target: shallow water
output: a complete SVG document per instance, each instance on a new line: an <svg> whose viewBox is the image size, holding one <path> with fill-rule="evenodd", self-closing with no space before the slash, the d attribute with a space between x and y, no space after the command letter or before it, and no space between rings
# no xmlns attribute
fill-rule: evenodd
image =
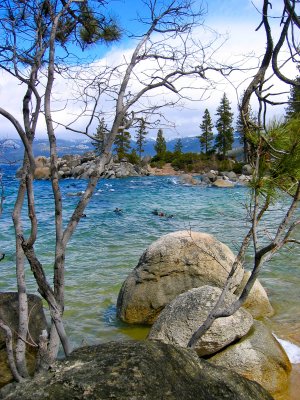
<svg viewBox="0 0 300 400"><path fill-rule="evenodd" d="M162 235L173 231L190 229L210 233L227 244L235 253L247 228L245 205L248 195L248 189L242 186L229 189L205 188L182 185L176 177L138 177L118 180L100 181L95 194L85 212L87 217L82 219L68 247L66 262L66 309L65 314L66 328L74 345L79 345L83 342L88 344L131 337L142 338L147 334L147 328L126 326L115 319L115 307L117 296L122 283L131 269L135 267L140 256L147 246ZM270 325L278 336L300 345L300 276L299 263L300 247L283 250L265 265L260 280L266 288L277 313L270 321ZM0 250L7 255L0 265L1 269L0 291L16 290L14 271L15 265L15 256L13 230L11 215L17 189L17 182L14 176L16 167L3 167L5 190L4 210L0 222ZM50 282L54 244L53 205L50 182L38 180L35 184L39 235L36 250L47 272ZM61 181L64 206L64 217L66 222L78 200L76 194L84 190L87 181L70 179ZM281 213L286 200L280 199L266 218L264 236L269 236ZM156 216L151 213L155 208L173 216L169 219ZM35 292L36 288L32 279L28 267L29 290ZM124 211L119 215L113 212L116 206ZM246 260L251 266L251 256Z"/></svg>

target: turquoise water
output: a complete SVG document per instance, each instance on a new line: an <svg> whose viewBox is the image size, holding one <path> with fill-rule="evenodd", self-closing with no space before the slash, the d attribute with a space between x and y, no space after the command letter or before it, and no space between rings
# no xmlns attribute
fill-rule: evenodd
<svg viewBox="0 0 300 400"><path fill-rule="evenodd" d="M144 337L147 329L139 327L128 327L115 319L115 306L118 292L129 271L136 266L139 258L147 246L162 235L178 230L190 229L209 233L214 235L236 252L241 239L247 228L246 213L244 205L247 201L249 191L244 187L236 187L232 189L219 189L188 186L182 185L177 177L139 177L117 180L100 181L95 194L85 212L87 217L82 219L77 230L69 243L66 260L66 309L65 313L66 329L75 347L83 342L89 344L108 340L132 337ZM286 250L277 255L266 265L260 279L268 291L276 313L270 322L274 330L284 337L292 338L300 344L300 280L299 259L300 247ZM14 176L16 168L1 167L4 173L5 195L4 211L0 221L0 250L6 254L5 258L0 264L1 272L0 291L16 291L16 285L14 273L15 265L14 237L11 215L17 189L17 182ZM50 181L36 181L35 186L36 207L39 234L36 250L51 282L52 278L51 273L54 245L53 204ZM84 190L87 181L69 179L61 181L66 222L79 197L71 195ZM264 237L268 235L281 214L284 200L280 200L266 218ZM150 212L155 208L175 216L170 219L157 217ZM36 292L35 285L27 266L28 288L29 292ZM122 208L123 212L120 216L112 211L117 207Z"/></svg>

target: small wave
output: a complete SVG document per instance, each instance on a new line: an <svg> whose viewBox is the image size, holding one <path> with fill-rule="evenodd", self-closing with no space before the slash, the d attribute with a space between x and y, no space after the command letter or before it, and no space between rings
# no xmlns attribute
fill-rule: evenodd
<svg viewBox="0 0 300 400"><path fill-rule="evenodd" d="M296 364L300 363L300 347L286 340L285 340L278 338L274 333L273 335L278 341L282 346L287 354L289 359L292 364Z"/></svg>
<svg viewBox="0 0 300 400"><path fill-rule="evenodd" d="M179 183L177 179L175 178L168 178L167 182L170 184L174 185L178 185Z"/></svg>

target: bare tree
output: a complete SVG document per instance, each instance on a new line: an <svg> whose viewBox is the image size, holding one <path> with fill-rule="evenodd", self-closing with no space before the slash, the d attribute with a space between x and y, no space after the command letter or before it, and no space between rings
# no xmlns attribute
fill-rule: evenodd
<svg viewBox="0 0 300 400"><path fill-rule="evenodd" d="M192 39L192 30L201 25L203 13L191 0L147 1L143 2L148 11L148 18L142 21L146 31L142 36L135 38L136 46L131 55L118 65L102 67L94 63L81 68L70 64L68 47L69 41L79 44L83 49L89 43L94 43L99 40L114 40L119 38L119 30L112 20L106 18L101 11L105 1L59 0L28 1L4 0L0 6L0 67L24 87L24 96L22 100L22 119L0 106L0 115L10 121L22 140L25 149L21 179L13 214L16 242L17 283L19 296L19 326L14 360L11 351L11 333L5 323L0 325L6 334L11 366L15 379L20 381L28 375L25 354L25 347L28 330L28 311L25 272L25 257L29 263L40 293L47 302L51 317L51 328L49 336L41 335L40 350L41 366L46 367L56 358L60 341L67 356L72 351L63 325L65 254L67 245L78 224L99 180L111 158L111 150L119 129L127 129L144 115L158 116L162 107L177 105L180 100L190 97L189 79L196 77L206 83L205 72L211 69L218 70L217 65L210 57L214 54L213 41L205 45ZM103 114L100 105L103 98L112 102L111 126L96 169L91 175L85 191L76 206L67 224L63 227L63 206L57 166L56 127L55 112L54 79L63 76L71 77L77 91L75 100L83 104L82 112L66 128L94 138L90 133L94 120L101 120ZM55 252L53 264L53 287L48 281L41 262L35 251L35 244L38 233L38 225L35 203L33 182L35 163L32 145L36 135L38 120L44 120L50 146L51 178L55 211ZM28 237L24 236L21 209L26 202L31 230ZM82 118L87 121L85 129L79 129L77 124ZM167 95L172 94L167 101L161 98L162 91ZM198 87L203 95L208 84ZM66 100L65 111L68 105ZM224 66L222 72L226 73Z"/></svg>
<svg viewBox="0 0 300 400"><path fill-rule="evenodd" d="M205 321L193 335L189 342L189 346L193 347L199 338L203 336L210 327L216 318L230 316L243 305L264 263L285 245L299 245L300 241L295 238L295 231L300 223L299 216L296 211L300 201L300 140L299 133L300 121L299 116L286 123L266 123L266 113L268 105L282 104L282 102L272 100L272 96L278 96L275 83L270 84L270 75L289 85L299 86L299 82L284 75L282 67L288 63L299 63L299 50L295 39L300 27L298 1L282 0L282 13L279 17L281 29L278 41L275 46L270 22L272 6L272 1L264 0L261 13L262 19L258 29L264 28L266 35L266 47L264 56L256 73L244 93L241 104L241 113L245 131L252 150L252 156L253 178L251 183L252 197L248 209L250 228L243 240L240 249L219 299ZM239 264L244 264L245 254L252 244L252 267L251 274L244 288L236 301L226 308L223 301L228 290L234 274ZM270 210L273 198L280 191L284 192L290 200L282 219L278 221L276 230L265 235L265 229L260 229L263 225L263 217ZM258 122L254 123L249 112L250 98L255 95L259 104ZM287 48L289 52L287 58L279 60L279 55L282 50L285 57Z"/></svg>
<svg viewBox="0 0 300 400"><path fill-rule="evenodd" d="M16 242L16 264L19 301L19 325L15 353L15 365L9 357L11 367L15 379L20 380L28 375L25 354L25 349L28 330L28 307L25 276L25 255L30 265L38 286L38 290L47 301L50 311L52 324L47 348L49 363L55 358L58 350L59 338L67 355L71 350L62 321L64 305L64 253L67 241L64 237L62 222L62 202L58 182L56 140L51 114L53 86L55 75L60 72L58 67L61 61L56 53L59 47L65 58L68 54L67 42L71 39L81 45L99 40L112 40L118 37L117 27L110 21L88 8L87 2L77 0L47 1L32 1L22 2L9 0L0 3L0 33L1 37L0 54L0 67L24 87L25 93L22 102L22 120L1 106L0 115L10 121L22 140L25 149L19 189L13 213ZM35 210L33 179L35 164L32 146L36 133L38 121L41 117L45 119L50 146L51 160L51 178L55 203L56 244L54 266L54 282L53 289L48 282L41 263L35 254L34 247L37 236L37 220ZM21 212L26 196L27 198L28 216L31 226L29 238L24 237ZM2 324L1 328L5 330L8 339L11 335L8 327ZM109 28L111 34L106 36Z"/></svg>

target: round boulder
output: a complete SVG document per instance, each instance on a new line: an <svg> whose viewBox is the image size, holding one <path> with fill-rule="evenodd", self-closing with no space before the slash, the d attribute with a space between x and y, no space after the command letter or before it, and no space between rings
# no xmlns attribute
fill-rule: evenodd
<svg viewBox="0 0 300 400"><path fill-rule="evenodd" d="M189 341L193 334L203 323L217 301L221 293L221 289L209 286L205 286L192 289L176 297L170 304L165 307L152 327L149 334L148 339L159 340L163 342L178 345L182 347L187 347ZM198 341L194 349L199 356L203 356L216 353L233 342L247 334L253 323L253 319L250 313L241 308L231 316L216 319L206 333ZM227 293L224 302L224 306L231 304L237 299L232 293Z"/></svg>
<svg viewBox="0 0 300 400"><path fill-rule="evenodd" d="M136 268L132 271L123 284L118 297L117 306L117 314L120 319L128 323L134 323L153 324L161 310L176 297L192 288L207 285L223 287L235 257L229 248L209 234L189 231L179 231L163 236L148 247L141 257ZM234 291L241 281L244 273L243 269L239 265L232 281L231 291Z"/></svg>
<svg viewBox="0 0 300 400"><path fill-rule="evenodd" d="M236 343L228 347L219 353L209 358L209 361L217 365L225 367L240 374L241 375L260 384L275 397L279 396L285 392L287 388L289 380L289 374L291 370L291 364L284 350L266 326L261 322L255 320L253 326L248 335L241 339Z"/></svg>
<svg viewBox="0 0 300 400"><path fill-rule="evenodd" d="M265 290L257 278L250 292L249 293L247 298L243 305L243 309L244 307L255 319L260 318L269 317L274 315L274 310L270 302L267 294ZM234 292L237 296L241 294L248 280L250 275L250 271L246 271L244 275L243 279L240 285L235 292Z"/></svg>
<svg viewBox="0 0 300 400"><path fill-rule="evenodd" d="M16 385L9 385L0 391L0 398L4 400L71 400L75 399L96 400L112 399L125 400L152 400L156 399L173 400L222 400L226 399L235 400L272 400L271 396L259 385L246 379L231 371L215 366L204 360L199 359L194 351L151 341L145 341L137 342L111 342L96 346L82 348L75 351L66 360L58 362L51 367L51 371L39 374L31 381L26 381Z"/></svg>

